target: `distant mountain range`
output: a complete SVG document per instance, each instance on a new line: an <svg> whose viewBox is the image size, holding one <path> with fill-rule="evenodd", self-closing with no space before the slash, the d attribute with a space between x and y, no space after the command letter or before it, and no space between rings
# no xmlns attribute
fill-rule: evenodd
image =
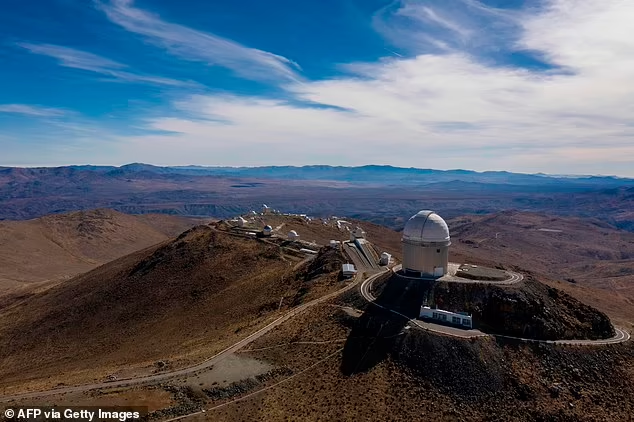
<svg viewBox="0 0 634 422"><path fill-rule="evenodd" d="M78 166L30 168L0 167L0 219L29 219L49 214L105 207L128 213L156 213L224 218L259 208L263 202L283 211L309 213L316 216L333 215L356 217L396 228L402 227L403 219L424 208L437 210L449 218L464 214L480 214L510 209L578 216L605 215L614 226L634 230L634 180L610 176L585 176L569 177L489 171L415 169L373 165L354 167L314 166L228 167L162 167L139 163L116 166Z"/></svg>
<svg viewBox="0 0 634 422"><path fill-rule="evenodd" d="M0 167L0 174L10 172L16 168L24 174L37 174L84 171L109 176L123 176L128 174L203 176L216 176L283 180L338 181L363 184L398 185L427 184L458 181L490 184L523 185L562 185L594 187L634 186L634 179L622 178L614 176L588 176L533 174L526 174L501 171L491 171L479 172L468 170L443 170L395 167L385 165L371 165L352 167L320 165L302 166L225 167L183 166L162 167L141 163L131 163L119 167L108 166L77 165L62 167L20 168Z"/></svg>

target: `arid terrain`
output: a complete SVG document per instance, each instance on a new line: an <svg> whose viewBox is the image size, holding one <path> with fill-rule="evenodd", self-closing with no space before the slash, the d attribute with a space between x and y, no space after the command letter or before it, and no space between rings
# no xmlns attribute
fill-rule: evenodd
<svg viewBox="0 0 634 422"><path fill-rule="evenodd" d="M370 305L355 288L297 314L210 368L145 386L107 388L18 400L15 404L147 404L154 421L189 414L185 420L406 420L426 418L456 421L604 421L628 421L634 411L634 342L604 346L574 346L524 343L495 337L455 338L421 331L399 316ZM102 381L112 374L121 379L165 372L198 363L242 339L286 312L342 287L337 268L348 258L333 250L324 249L309 263L296 251L300 246L286 240L286 232L294 229L306 243L326 244L330 239L345 240L350 234L332 222L298 216L256 215L242 230L233 229L224 221L190 229L175 238L115 260L43 292L7 297L0 305L0 337L12 339L0 346L2 394ZM631 268L632 234L597 219L572 218L524 212L503 212L484 216L465 216L447 220L453 237L449 260L509 269L523 273L527 280L502 294L503 287L468 289L457 295L489 312L509 312L485 297L510 297L527 305L516 317L524 326L537 323L545 338L601 338L610 334L602 311L617 325L630 331L634 328L634 297L628 279L621 268ZM340 217L344 227L361 225L377 251L388 251L400 260L400 233L365 221ZM247 235L267 224L272 225L278 240ZM489 314L489 323L507 323L491 329L516 330L508 316L499 321ZM449 286L439 285L437 295L447 294Z"/></svg>
<svg viewBox="0 0 634 422"><path fill-rule="evenodd" d="M555 286L606 312L612 317L624 323L634 323L634 233L616 229L599 218L556 217L551 215L511 211L484 216L472 216L456 218L448 221L453 240L452 251L455 256L468 257L470 261L521 268L524 272L531 272Z"/></svg>
<svg viewBox="0 0 634 422"><path fill-rule="evenodd" d="M28 384L54 386L61 382L72 383L99 380L112 373L122 376L125 372L138 374L154 370L156 361L167 360L172 367L196 362L232 343L280 312L328 291L328 286L337 284L337 277L329 277L323 268L314 268L308 263L301 265L302 259L285 253L278 245L232 235L204 225L189 230L174 239L118 259L44 291L4 297L0 311L0 337L12 339L0 345L0 356L3 362L0 377L0 387L8 391ZM342 258L331 256L321 260L321 267L335 259L334 274L339 272Z"/></svg>
<svg viewBox="0 0 634 422"><path fill-rule="evenodd" d="M77 166L50 168L0 168L0 219L16 220L34 218L56 213L105 207L132 214L155 213L224 218L259 209L262 203L287 212L304 213L320 217L335 215L359 218L396 229L402 228L406 218L422 209L433 209L448 219L469 214L485 214L511 209L540 212L556 215L590 218L600 216L615 227L634 231L634 180L609 177L561 178L503 172L476 172L461 170L445 171L384 166L340 167L321 166L240 168L160 167L143 164L130 164L119 167Z"/></svg>
<svg viewBox="0 0 634 422"><path fill-rule="evenodd" d="M153 214L133 216L106 209L101 209L82 212L53 215L25 221L0 221L0 296L7 293L36 287L68 279L117 258L156 244L177 235L204 220L185 217Z"/></svg>

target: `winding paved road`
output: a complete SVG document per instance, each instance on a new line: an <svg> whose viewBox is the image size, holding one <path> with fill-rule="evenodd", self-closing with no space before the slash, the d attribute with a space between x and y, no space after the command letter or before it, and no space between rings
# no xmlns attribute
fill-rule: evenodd
<svg viewBox="0 0 634 422"><path fill-rule="evenodd" d="M372 293L372 284L377 277L375 276L367 279L362 282L360 288L361 293L364 298L373 305L389 311L406 319L412 324L424 330L440 334L463 338L469 338L485 336L492 336L498 338L510 339L530 343L538 343L568 345L595 346L620 343L628 341L631 337L629 333L621 328L615 327L615 336L609 339L591 340L538 340L511 336L487 334L475 329L468 330L457 328L426 322L416 319L412 319L405 315L395 310L383 306L375 302L376 300ZM520 274L509 272L518 283L523 278Z"/></svg>
<svg viewBox="0 0 634 422"><path fill-rule="evenodd" d="M455 283L461 283L470 284L477 283L497 285L510 285L519 283L524 279L522 274L510 271L505 271L510 277L506 279L497 281L493 280L476 280L463 278L453 275L460 264L454 263L449 263L450 270L448 274L438 279L440 281L445 281ZM392 269L395 274L402 270L402 263L393 267ZM402 278L417 280L418 278L406 276L402 274L397 274Z"/></svg>
<svg viewBox="0 0 634 422"><path fill-rule="evenodd" d="M366 279L361 285L360 290L362 295L367 301L376 306L398 315L406 319L411 323L422 329L440 334L450 335L456 337L465 338L469 338L483 336L489 336L481 331L473 329L469 330L446 326L429 323L418 319L412 319L405 315L393 309L385 307L375 302L376 300L371 291L373 282L376 277ZM379 274L380 275L388 271Z"/></svg>

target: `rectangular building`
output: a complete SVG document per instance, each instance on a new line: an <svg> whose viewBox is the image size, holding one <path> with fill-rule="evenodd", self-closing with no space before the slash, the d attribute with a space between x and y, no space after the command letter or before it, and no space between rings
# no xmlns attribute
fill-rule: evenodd
<svg viewBox="0 0 634 422"><path fill-rule="evenodd" d="M357 271L354 266L353 264L343 264L342 267L342 272L344 277L352 277L356 275Z"/></svg>
<svg viewBox="0 0 634 422"><path fill-rule="evenodd" d="M421 308L419 317L425 319L431 319L437 321L441 323L450 324L458 326L465 328L472 328L472 316L465 313L461 313L453 312L448 311L439 309L432 309L426 305Z"/></svg>

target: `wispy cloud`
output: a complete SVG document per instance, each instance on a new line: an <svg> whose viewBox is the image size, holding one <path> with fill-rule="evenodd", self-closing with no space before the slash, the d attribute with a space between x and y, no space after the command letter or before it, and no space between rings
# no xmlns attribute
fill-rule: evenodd
<svg viewBox="0 0 634 422"><path fill-rule="evenodd" d="M178 97L168 112L161 110L145 121L145 132L112 136L110 155L101 152L97 157L115 163L142 161L160 164L191 164L257 165L278 164L334 164L349 165L373 163L420 167L559 173L634 175L634 128L631 117L634 113L634 38L630 36L634 5L620 0L551 0L539 8L512 12L521 19L509 25L509 12L487 8L474 0L455 0L463 8L455 12L437 8L451 2L424 2L438 17L473 32L469 35L507 49L531 49L570 72L546 72L515 66L496 66L471 53L469 44L459 44L460 33L436 22L431 33L427 24L410 18L402 36L423 33L452 48L437 52L426 47L404 57L393 54L379 61L344 64L347 74L328 79L285 84L289 101L252 96L206 95ZM75 161L90 162L94 152L75 157ZM505 40L500 40L495 28L504 28ZM14 154L10 160L22 163L26 158ZM471 21L467 15L469 10L479 11ZM489 23L480 29L477 24L484 19ZM402 4L388 12L397 13ZM433 19L423 12L423 19Z"/></svg>
<svg viewBox="0 0 634 422"><path fill-rule="evenodd" d="M47 44L36 44L21 42L16 44L33 53L48 56L57 60L61 66L95 72L113 78L111 80L135 83L143 83L170 86L192 86L193 82L182 81L156 76L135 73L125 70L128 66L106 58L87 52L63 46Z"/></svg>
<svg viewBox="0 0 634 422"><path fill-rule="evenodd" d="M454 22L448 17L442 16L442 12L436 10L429 6L408 2L396 11L396 15L407 17L420 22L425 25L435 25L454 32L464 39L468 38L471 33L469 29L464 27L458 22Z"/></svg>
<svg viewBox="0 0 634 422"><path fill-rule="evenodd" d="M420 167L434 167L582 173L619 173L634 176L630 167L634 159L631 118L634 113L634 86L630 75L634 73L634 49L634 40L627 35L634 12L628 4L618 1L596 2L579 0L579 8L552 8L524 11L525 23L508 34L518 48L534 49L565 67L575 67L575 72L547 73L516 67L493 66L459 49L408 57L391 57L374 63L353 63L345 66L351 75L286 86L294 101L288 102L254 97L224 96L200 96L182 99L175 106L191 115L152 118L148 129L169 132L170 136L151 134L122 138L131 157L139 161L150 150L154 162L197 162L196 157L207 156L224 157L223 164L323 163L346 164L383 163ZM481 12L493 21L489 31L495 31L497 19L507 26L508 14L484 8ZM586 40L591 49L576 48L575 35ZM455 38L456 30L447 30L439 42ZM251 152L246 156L234 154L238 145ZM334 108L310 107L301 103L329 105ZM465 20L462 27L473 28L476 23ZM270 149L275 149L275 162L271 161Z"/></svg>
<svg viewBox="0 0 634 422"><path fill-rule="evenodd" d="M482 53L492 49L497 50L505 48L514 43L521 18L520 12L493 8L485 5L477 0L458 0L446 1L424 0L395 0L375 13L373 21L375 29L393 44L416 54L464 51Z"/></svg>
<svg viewBox="0 0 634 422"><path fill-rule="evenodd" d="M165 49L170 53L183 59L202 62L214 66L219 66L230 69L239 76L247 79L259 81L298 81L300 77L297 72L300 66L286 58L266 51L247 47L228 39L213 34L192 29L188 27L162 20L159 16L141 9L134 7L132 0L112 0L108 2L97 2L97 7L105 13L109 20L131 32L141 35L150 43Z"/></svg>
<svg viewBox="0 0 634 422"><path fill-rule="evenodd" d="M7 113L20 114L29 116L42 117L58 117L63 116L68 114L68 111L62 109L45 107L33 105L19 104L0 104L0 112Z"/></svg>

